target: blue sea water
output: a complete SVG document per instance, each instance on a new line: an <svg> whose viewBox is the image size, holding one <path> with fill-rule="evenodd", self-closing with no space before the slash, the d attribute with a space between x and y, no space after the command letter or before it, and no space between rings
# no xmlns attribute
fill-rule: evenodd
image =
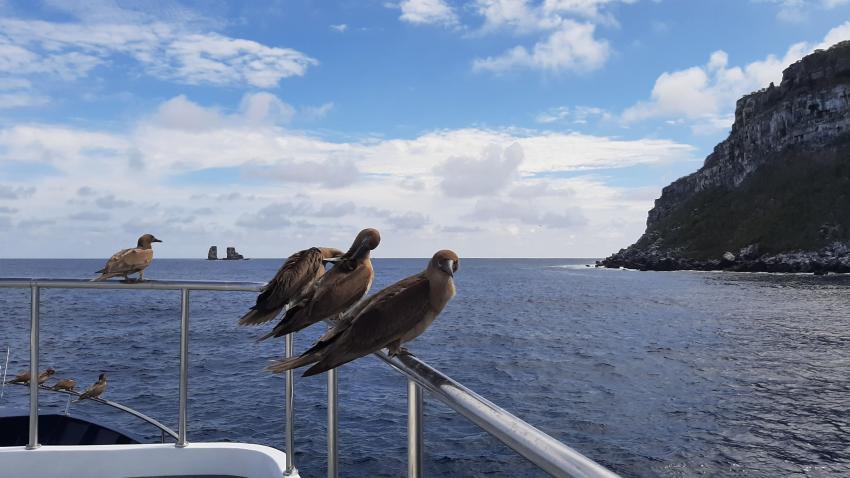
<svg viewBox="0 0 850 478"><path fill-rule="evenodd" d="M823 276L677 272L658 273L592 269L577 259L515 260L463 259L456 280L458 294L431 328L408 347L419 357L499 405L624 476L688 477L693 476L850 476L850 276ZM127 404L176 428L180 299L177 291L112 291L48 290L42 291L42 363L83 384L92 383L102 370L110 375L106 398ZM283 340L253 343L266 328L237 327L236 321L255 299L251 293L192 292L191 313L189 440L250 441L282 448L284 423L283 378L262 371L268 360L283 354ZM343 476L403 476L405 472L406 379L372 356L340 368L340 462ZM521 458L426 394L425 421L425 466L427 476L546 476ZM306 478L325 474L325 377L296 380L296 465ZM145 274L148 279L268 280L280 265L281 260L219 261L157 259ZM10 346L12 371L27 368L29 291L0 290L0 361ZM103 260L0 260L0 277L92 277ZM377 259L374 291L424 267L424 259ZM96 417L155 439L157 432L93 402L74 405L73 412ZM0 405L27 405L25 387L7 387ZM296 349L306 349L324 326L297 335ZM42 393L44 402L64 406L64 399Z"/></svg>

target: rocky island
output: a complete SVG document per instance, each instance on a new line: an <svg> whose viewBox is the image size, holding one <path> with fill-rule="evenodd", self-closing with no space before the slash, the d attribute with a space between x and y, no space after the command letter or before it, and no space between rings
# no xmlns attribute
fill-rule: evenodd
<svg viewBox="0 0 850 478"><path fill-rule="evenodd" d="M247 260L244 256L236 251L235 247L231 246L226 248L226 257L220 259L222 260ZM217 246L210 246L208 253L207 260L218 260L217 253Z"/></svg>
<svg viewBox="0 0 850 478"><path fill-rule="evenodd" d="M826 50L817 50L784 70L781 83L743 97L736 102L734 123L728 138L717 145L699 170L666 186L648 214L646 231L636 243L598 262L598 266L653 270L725 270L759 272L850 272L850 41L844 41Z"/></svg>

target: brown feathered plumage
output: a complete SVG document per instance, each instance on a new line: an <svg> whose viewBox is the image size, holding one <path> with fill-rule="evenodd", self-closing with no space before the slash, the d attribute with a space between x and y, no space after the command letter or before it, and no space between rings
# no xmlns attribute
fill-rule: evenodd
<svg viewBox="0 0 850 478"><path fill-rule="evenodd" d="M335 318L363 298L371 286L374 277L374 273L370 258L370 251L377 247L380 242L380 235L376 229L364 229L357 236L351 247L327 273L318 281L301 302L290 308L273 330L258 340L263 340L270 337L280 337L299 330L327 318Z"/></svg>
<svg viewBox="0 0 850 478"><path fill-rule="evenodd" d="M95 398L99 397L106 389L107 385L107 377L105 373L101 373L99 376L98 381L86 389L74 402L78 402L86 399Z"/></svg>
<svg viewBox="0 0 850 478"><path fill-rule="evenodd" d="M73 391L76 385L76 381L72 379L61 379L55 384L50 388L55 391L61 390L68 391Z"/></svg>
<svg viewBox="0 0 850 478"><path fill-rule="evenodd" d="M350 311L311 348L298 357L275 362L267 368L276 374L312 363L316 363L305 372L304 376L315 375L387 347L392 355L408 352L401 345L412 340L425 331L455 294L453 275L460 261L454 251L442 250L435 254L424 271L404 279L382 290Z"/></svg>
<svg viewBox="0 0 850 478"><path fill-rule="evenodd" d="M98 271L101 275L92 281L102 281L117 276L123 276L124 280L128 280L128 274L139 273L138 281L143 281L144 270L151 264L153 257L153 251L151 245L154 242L163 242L150 234L145 234L137 240L137 247L121 250L114 254L107 262L104 268Z"/></svg>
<svg viewBox="0 0 850 478"><path fill-rule="evenodd" d="M26 371L16 375L13 379L7 381L7 383L21 383L28 384L30 381L31 375L29 371ZM38 376L37 383L40 385L44 384L51 376L55 374L55 369L49 368L42 372Z"/></svg>
<svg viewBox="0 0 850 478"><path fill-rule="evenodd" d="M343 255L342 251L333 248L321 247L314 247L296 253L290 256L257 298L256 303L239 321L239 325L258 325L274 319L284 308L288 309L302 300L317 280L325 274L325 263L333 260Z"/></svg>

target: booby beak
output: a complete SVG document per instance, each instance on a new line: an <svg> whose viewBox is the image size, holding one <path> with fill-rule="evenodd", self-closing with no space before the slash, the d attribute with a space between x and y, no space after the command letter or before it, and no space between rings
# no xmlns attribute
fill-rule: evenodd
<svg viewBox="0 0 850 478"><path fill-rule="evenodd" d="M331 257L329 258L325 258L323 259L323 263L327 264L328 263L336 263L340 261L341 257Z"/></svg>
<svg viewBox="0 0 850 478"><path fill-rule="evenodd" d="M446 272L449 276L453 277L454 270L453 269L454 261L450 259L445 260L438 263L438 267L443 271Z"/></svg>
<svg viewBox="0 0 850 478"><path fill-rule="evenodd" d="M152 242L161 242L159 243L164 242L159 239L154 237L151 241Z"/></svg>

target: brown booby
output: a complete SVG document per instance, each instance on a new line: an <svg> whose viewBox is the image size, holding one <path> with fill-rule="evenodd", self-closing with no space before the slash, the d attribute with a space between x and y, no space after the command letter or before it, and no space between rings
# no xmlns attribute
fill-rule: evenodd
<svg viewBox="0 0 850 478"><path fill-rule="evenodd" d="M124 249L117 252L108 260L104 268L98 271L101 275L92 281L102 281L117 276L123 276L125 281L129 281L128 276L130 274L139 273L138 282L144 281L143 277L144 269L151 264L153 257L152 242L163 242L150 234L144 234L137 240L137 247L133 248Z"/></svg>
<svg viewBox="0 0 850 478"><path fill-rule="evenodd" d="M16 375L13 379L7 381L6 383L21 383L26 384L30 383L31 375L29 371L26 371ZM38 384L41 385L45 383L51 376L55 374L55 370L51 368L47 368L47 369L39 374L37 380Z"/></svg>
<svg viewBox="0 0 850 478"><path fill-rule="evenodd" d="M76 381L72 379L61 379L55 384L50 388L55 391L59 390L73 391L76 385Z"/></svg>
<svg viewBox="0 0 850 478"><path fill-rule="evenodd" d="M302 301L290 308L273 330L257 340L263 340L270 337L280 337L299 330L327 318L335 318L363 298L371 286L374 276L374 272L370 258L370 252L380 244L380 234L376 229L368 228L359 232L349 250L339 258L336 264L319 280Z"/></svg>
<svg viewBox="0 0 850 478"><path fill-rule="evenodd" d="M105 373L101 373L97 381L92 385L85 390L77 399L73 401L75 403L86 399L99 397L105 390L107 386L107 377Z"/></svg>
<svg viewBox="0 0 850 478"><path fill-rule="evenodd" d="M274 373L279 373L308 364L316 363L305 372L303 376L315 375L387 347L391 356L410 353L400 345L412 340L425 331L455 294L453 277L458 268L459 258L452 250L440 250L432 258L424 271L404 279L380 291L350 311L301 356L274 362L267 369Z"/></svg>
<svg viewBox="0 0 850 478"><path fill-rule="evenodd" d="M289 257L256 299L256 304L239 321L239 325L258 325L274 319L284 308L289 309L304 298L315 282L325 274L325 263L333 261L343 255L342 251L334 248L322 247L315 247L297 252Z"/></svg>

